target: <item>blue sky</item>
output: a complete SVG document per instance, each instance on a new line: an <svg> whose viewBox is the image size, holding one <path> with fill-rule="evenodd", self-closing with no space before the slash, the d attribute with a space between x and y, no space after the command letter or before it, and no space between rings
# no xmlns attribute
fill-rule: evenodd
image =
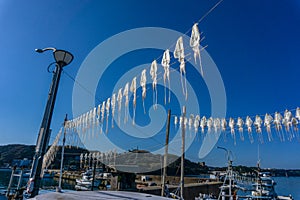
<svg viewBox="0 0 300 200"><path fill-rule="evenodd" d="M1 93L0 104L0 144L11 144L16 143L35 144L39 127L41 122L52 75L47 72L47 65L54 60L51 53L38 54L34 52L34 48L42 48L50 46L67 50L73 53L76 59L64 70L74 78L84 60L97 45L114 35L127 30L143 27L162 27L185 33L218 1L207 0L182 2L178 1L85 1L67 0L46 2L34 1L0 1L0 54L1 58L0 89ZM216 64L224 82L227 100L227 117L234 117L270 113L296 108L299 104L300 95L298 90L300 85L299 81L300 23L300 1L258 1L244 1L225 0L198 25L205 36L203 43L209 45L206 49ZM153 58L159 57L163 52L156 50L147 49L142 51L131 52L117 60L108 68L103 79L99 84L96 99L105 100L112 92L111 83L134 65L152 62ZM291 142L266 142L260 146L260 150L263 167L300 168L300 159L298 151L300 143L295 140ZM63 73L57 99L52 124L53 133L57 133L66 113L72 113L72 93L74 82ZM236 155L235 164L255 165L257 158L257 140L255 144L238 141L235 147L231 141L224 144L221 140L219 144L232 150ZM200 101L202 115L210 116L210 101L202 79L186 74L197 86L199 80L199 91L203 97ZM205 158L199 161L205 161L211 165L222 165L226 162L223 153L218 150L214 150ZM187 152L187 158L198 161L199 143L195 142ZM172 107L174 114L179 114L180 108ZM128 139L128 148L135 148L136 142L131 144ZM114 138L112 130L109 137Z"/></svg>

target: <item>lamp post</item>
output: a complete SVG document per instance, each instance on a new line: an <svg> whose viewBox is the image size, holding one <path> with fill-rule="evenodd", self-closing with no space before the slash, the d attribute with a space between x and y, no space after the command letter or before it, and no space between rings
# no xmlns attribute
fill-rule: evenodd
<svg viewBox="0 0 300 200"><path fill-rule="evenodd" d="M53 73L53 77L49 92L46 106L43 118L39 132L37 141L36 146L35 154L33 158L33 162L28 186L27 191L30 195L30 197L34 197L38 194L41 181L41 174L43 159L46 152L48 146L49 140L51 134L50 127L54 106L61 74L63 67L71 63L73 59L73 55L67 51L63 50L58 50L55 48L50 47L42 49L36 49L35 52L42 53L49 50L53 51L53 55L56 63L56 67Z"/></svg>

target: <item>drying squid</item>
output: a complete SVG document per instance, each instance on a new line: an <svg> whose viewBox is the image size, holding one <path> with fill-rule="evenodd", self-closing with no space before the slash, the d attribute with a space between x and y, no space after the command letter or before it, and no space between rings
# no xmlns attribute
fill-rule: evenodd
<svg viewBox="0 0 300 200"><path fill-rule="evenodd" d="M181 128L183 126L184 120L182 116L180 116L179 119L179 127Z"/></svg>
<svg viewBox="0 0 300 200"><path fill-rule="evenodd" d="M190 41L190 46L191 46L194 53L194 59L197 64L196 59L198 55L200 66L201 75L203 76L203 71L201 58L200 49L199 50L200 44L200 35L201 35L198 28L198 23L195 23L192 28L192 31Z"/></svg>
<svg viewBox="0 0 300 200"><path fill-rule="evenodd" d="M124 118L124 122L125 124L128 120L129 110L129 95L128 97L129 93L129 83L127 82L125 86L123 91L123 95L125 98L125 111Z"/></svg>
<svg viewBox="0 0 300 200"><path fill-rule="evenodd" d="M214 118L213 124L214 128L214 130L216 133L220 130L221 124L221 122L219 118Z"/></svg>
<svg viewBox="0 0 300 200"><path fill-rule="evenodd" d="M201 131L203 134L206 126L206 118L207 117L203 116L200 122Z"/></svg>
<svg viewBox="0 0 300 200"><path fill-rule="evenodd" d="M96 113L97 109L98 108L94 107L92 115L92 137L94 137L95 128L96 124Z"/></svg>
<svg viewBox="0 0 300 200"><path fill-rule="evenodd" d="M135 119L136 103L136 88L137 90L136 85L136 77L134 77L131 84L130 89L130 90L133 94L133 117L132 124L135 125Z"/></svg>
<svg viewBox="0 0 300 200"><path fill-rule="evenodd" d="M225 118L222 118L221 121L221 129L223 133L223 138L226 143L226 139L227 137L226 134L227 136L226 130L227 126L227 122Z"/></svg>
<svg viewBox="0 0 300 200"><path fill-rule="evenodd" d="M211 130L213 126L213 119L211 116L208 120L207 118L207 127L208 131L206 132L211 133Z"/></svg>
<svg viewBox="0 0 300 200"><path fill-rule="evenodd" d="M247 127L248 134L250 142L251 143L255 142L254 141L252 133L252 126L253 122L251 118L248 116L246 118L245 124Z"/></svg>
<svg viewBox="0 0 300 200"><path fill-rule="evenodd" d="M228 123L232 137L234 141L234 145L236 145L236 139L234 125L235 127L235 123L233 118L230 118L229 121L229 123Z"/></svg>
<svg viewBox="0 0 300 200"><path fill-rule="evenodd" d="M196 115L194 122L194 130L196 134L198 131L198 130L200 123L200 116L198 115Z"/></svg>
<svg viewBox="0 0 300 200"><path fill-rule="evenodd" d="M263 122L260 116L256 115L254 123L253 123L256 129L256 131L258 135L259 140L262 144L264 142L263 139L261 126Z"/></svg>
<svg viewBox="0 0 300 200"><path fill-rule="evenodd" d="M267 113L265 116L264 121L264 125L266 128L268 136L268 140L271 141L273 140L273 137L271 131L271 124L273 120L273 117Z"/></svg>
<svg viewBox="0 0 300 200"><path fill-rule="evenodd" d="M164 71L164 77L163 75L164 81L164 86L165 96L164 100L166 105L166 82L168 81L169 94L168 99L168 103L170 103L171 94L170 89L171 89L170 84L170 73L169 69L170 65L170 53L168 49L164 51L163 57L161 63L162 67L163 65Z"/></svg>
<svg viewBox="0 0 300 200"><path fill-rule="evenodd" d="M144 69L141 73L140 85L142 88L142 98L143 104L144 114L146 113L145 108L144 101L146 97L146 80L147 82L146 75L146 69Z"/></svg>
<svg viewBox="0 0 300 200"><path fill-rule="evenodd" d="M294 131L296 131L297 133L298 129L298 122L297 118L293 117L292 116L291 122L294 129Z"/></svg>
<svg viewBox="0 0 300 200"><path fill-rule="evenodd" d="M99 126L100 117L101 113L100 115L101 111L101 104L99 104L97 108L97 116L96 125Z"/></svg>
<svg viewBox="0 0 300 200"><path fill-rule="evenodd" d="M281 123L283 118L281 114L279 112L275 112L274 117L273 123L275 126L276 131L279 138L280 138L281 142L286 140L285 139L283 132L282 134L282 127Z"/></svg>
<svg viewBox="0 0 300 200"><path fill-rule="evenodd" d="M178 121L178 117L176 116L174 117L174 121L175 129L177 127Z"/></svg>
<svg viewBox="0 0 300 200"><path fill-rule="evenodd" d="M108 98L106 102L106 133L108 133L108 120L110 112L110 98Z"/></svg>
<svg viewBox="0 0 300 200"><path fill-rule="evenodd" d="M193 125L194 117L194 116L195 115L191 114L189 119L188 122L189 130L191 131Z"/></svg>
<svg viewBox="0 0 300 200"><path fill-rule="evenodd" d="M101 122L100 133L102 133L104 120L106 106L106 102L104 101L103 101L101 109Z"/></svg>
<svg viewBox="0 0 300 200"><path fill-rule="evenodd" d="M184 94L186 99L187 99L187 92L186 77L186 73L184 57L185 57L184 52L183 40L182 36L178 38L174 52L174 58L177 58L180 63L180 72L181 82L183 93ZM184 81L183 83L183 79L184 77Z"/></svg>
<svg viewBox="0 0 300 200"><path fill-rule="evenodd" d="M121 87L118 91L117 99L118 105L118 123L120 127L121 110L122 104L122 97L123 97L122 93L122 89Z"/></svg>
<svg viewBox="0 0 300 200"><path fill-rule="evenodd" d="M155 59L151 64L150 70L150 74L152 79L152 83L153 97L153 101L154 109L158 108L157 107L157 63Z"/></svg>
<svg viewBox="0 0 300 200"><path fill-rule="evenodd" d="M299 142L300 140L298 129L298 123L299 123L297 119L298 118L292 117L291 121L295 134L296 132L296 136L298 140Z"/></svg>
<svg viewBox="0 0 300 200"><path fill-rule="evenodd" d="M114 126L114 118L115 114L116 102L116 95L115 92L112 96L111 103L112 121L111 119L112 129Z"/></svg>
<svg viewBox="0 0 300 200"><path fill-rule="evenodd" d="M242 118L240 117L238 117L237 121L237 125L240 136L240 138L243 142L244 141L243 128L244 122Z"/></svg>
<svg viewBox="0 0 300 200"><path fill-rule="evenodd" d="M295 116L298 120L299 122L300 120L300 108L298 107L296 108L296 112Z"/></svg>
<svg viewBox="0 0 300 200"><path fill-rule="evenodd" d="M289 132L291 125L291 121L292 115L290 111L286 110L285 109L284 116L282 122L282 123L285 127L285 129L288 133Z"/></svg>

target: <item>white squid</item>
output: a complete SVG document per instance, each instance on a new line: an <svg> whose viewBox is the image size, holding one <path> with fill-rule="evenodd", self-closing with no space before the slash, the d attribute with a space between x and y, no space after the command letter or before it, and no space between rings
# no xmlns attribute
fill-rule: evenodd
<svg viewBox="0 0 300 200"><path fill-rule="evenodd" d="M245 124L247 127L248 134L251 145L254 141L252 133L252 126L253 122L251 118L248 116L246 118Z"/></svg>
<svg viewBox="0 0 300 200"><path fill-rule="evenodd" d="M174 118L174 123L176 129L177 127L178 121L178 117L176 115Z"/></svg>
<svg viewBox="0 0 300 200"><path fill-rule="evenodd" d="M256 131L258 135L259 141L262 143L264 143L264 140L263 139L261 126L263 122L260 116L256 115L254 123L253 123L256 129Z"/></svg>
<svg viewBox="0 0 300 200"><path fill-rule="evenodd" d="M164 86L165 96L164 100L166 105L166 82L168 79L168 86L169 90L168 103L170 103L171 94L170 89L171 89L170 84L170 73L169 69L170 65L170 53L168 49L163 53L163 59L162 57L161 65L163 66L164 70Z"/></svg>
<svg viewBox="0 0 300 200"><path fill-rule="evenodd" d="M237 125L240 136L240 138L243 142L244 140L243 129L244 123L243 119L240 117L238 117L237 121Z"/></svg>
<svg viewBox="0 0 300 200"><path fill-rule="evenodd" d="M205 116L203 116L200 122L201 131L203 134L206 126L206 121L207 121Z"/></svg>
<svg viewBox="0 0 300 200"><path fill-rule="evenodd" d="M140 85L142 88L142 98L143 104L144 114L146 113L145 108L144 99L145 101L146 95L146 84L147 80L146 73L146 69L144 69L141 73Z"/></svg>
<svg viewBox="0 0 300 200"><path fill-rule="evenodd" d="M226 143L227 137L226 129L227 127L227 122L225 118L222 118L221 121L221 129L223 133L223 138Z"/></svg>
<svg viewBox="0 0 300 200"><path fill-rule="evenodd" d="M283 132L282 134L282 125L281 123L283 118L281 114L279 112L275 112L274 117L273 124L275 125L275 129L279 138L280 138L281 142L286 140L285 139Z"/></svg>
<svg viewBox="0 0 300 200"><path fill-rule="evenodd" d="M264 125L266 128L268 135L268 140L271 141L273 140L273 137L271 131L271 126L273 119L273 117L267 113L266 114L264 120Z"/></svg>
<svg viewBox="0 0 300 200"><path fill-rule="evenodd" d="M189 129L191 132L193 125L194 119L194 115L192 114L191 114L189 119L188 122Z"/></svg>
<svg viewBox="0 0 300 200"><path fill-rule="evenodd" d="M296 108L296 112L295 116L298 120L299 122L300 120L300 108L298 107Z"/></svg>
<svg viewBox="0 0 300 200"><path fill-rule="evenodd" d="M108 120L110 112L110 98L108 98L106 102L106 133L108 133Z"/></svg>
<svg viewBox="0 0 300 200"><path fill-rule="evenodd" d="M183 95L184 93L186 100L188 96L187 91L186 78L186 74L185 64L184 57L185 59L184 50L183 39L182 36L178 38L175 49L173 55L174 53L174 58L177 58L180 63L180 70L181 78L181 82L183 93ZM184 84L183 81L183 77L184 79Z"/></svg>
<svg viewBox="0 0 300 200"><path fill-rule="evenodd" d="M229 125L232 137L234 141L234 145L236 145L236 142L235 129L234 130L235 123L233 118L230 118L229 121L228 125Z"/></svg>
<svg viewBox="0 0 300 200"><path fill-rule="evenodd" d="M216 133L220 130L221 126L221 122L219 118L214 118L213 125L214 126L214 130Z"/></svg>
<svg viewBox="0 0 300 200"><path fill-rule="evenodd" d="M124 118L124 122L125 124L128 120L129 110L128 112L129 107L128 109L129 105L129 95L128 97L129 93L129 83L127 82L125 86L123 91L123 95L125 98L125 111Z"/></svg>
<svg viewBox="0 0 300 200"><path fill-rule="evenodd" d="M198 131L198 129L200 125L200 116L198 115L196 115L194 122L194 130L196 134Z"/></svg>
<svg viewBox="0 0 300 200"><path fill-rule="evenodd" d="M201 41L200 37L201 35L198 28L198 23L195 23L192 28L192 31L190 41L190 46L191 46L194 53L194 57L195 63L197 63L196 60L197 56L199 57L200 69L202 77L204 75L202 65L201 56L199 46L200 48L200 41Z"/></svg>
<svg viewBox="0 0 300 200"><path fill-rule="evenodd" d="M285 127L286 132L289 132L290 131L291 123L292 113L290 111L286 110L285 109L284 116L282 122L282 123Z"/></svg>
<svg viewBox="0 0 300 200"><path fill-rule="evenodd" d="M151 64L150 70L150 74L152 79L152 83L153 97L153 101L154 109L158 108L157 107L157 63L155 59Z"/></svg>
<svg viewBox="0 0 300 200"><path fill-rule="evenodd" d="M99 126L99 122L101 117L101 104L99 104L97 108L97 116L96 125Z"/></svg>
<svg viewBox="0 0 300 200"><path fill-rule="evenodd" d="M102 133L104 120L106 106L106 102L104 101L103 101L101 109L101 122L100 133Z"/></svg>
<svg viewBox="0 0 300 200"><path fill-rule="evenodd" d="M184 122L184 120L182 116L180 116L179 119L179 127L181 128L183 126Z"/></svg>
<svg viewBox="0 0 300 200"><path fill-rule="evenodd" d="M121 87L118 91L117 99L118 105L118 123L120 127L121 110L122 106L122 97L123 97L122 93L122 89Z"/></svg>
<svg viewBox="0 0 300 200"><path fill-rule="evenodd" d="M299 142L300 140L300 135L299 137L298 127L299 121L296 119L298 118L292 117L291 122L294 130L296 134L296 136L298 140Z"/></svg>
<svg viewBox="0 0 300 200"><path fill-rule="evenodd" d="M206 132L211 133L211 131L213 124L213 119L211 116L208 120L207 118L207 125L208 131Z"/></svg>
<svg viewBox="0 0 300 200"><path fill-rule="evenodd" d="M136 88L137 90L136 81L136 77L134 77L131 83L130 90L133 94L133 117L132 124L135 125L135 120L136 104Z"/></svg>
<svg viewBox="0 0 300 200"><path fill-rule="evenodd" d="M114 118L115 114L116 102L116 96L115 92L112 96L111 103L112 116L111 125L112 123L112 128L114 128Z"/></svg>

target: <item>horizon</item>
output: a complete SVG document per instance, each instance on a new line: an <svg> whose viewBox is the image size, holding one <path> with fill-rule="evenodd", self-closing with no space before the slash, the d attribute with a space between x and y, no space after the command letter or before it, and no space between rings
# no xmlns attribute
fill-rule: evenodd
<svg viewBox="0 0 300 200"><path fill-rule="evenodd" d="M154 58L160 64L163 51L168 48L173 51L176 41L175 33L190 35L192 26L208 12L218 1L195 0L184 3L167 1L142 2L137 1L125 2L115 0L108 2L86 1L63 1L41 2L34 0L30 3L11 1L1 2L0 12L1 42L0 53L2 60L2 72L0 76L0 87L2 94L0 101L0 125L1 137L0 144L19 143L35 145L45 106L52 75L47 72L47 67L53 60L51 53L36 54L33 49L51 46L72 52L75 61L64 68L58 92L51 125L52 132L50 141L52 143L62 124L66 113L72 119L106 101L125 82L131 82L132 78L143 69L147 67L147 81L151 81L148 70ZM91 149L97 145L107 150L115 146L122 150L137 147L158 153L164 146L167 109L172 109L170 140L175 143L168 151L179 154L177 135L179 128L174 126L174 116L181 116L181 104L187 104L187 115L198 114L209 117L211 116L233 118L260 115L288 109L294 111L299 105L300 94L296 91L300 86L299 78L300 26L300 3L275 0L270 3L257 0L249 2L237 2L230 0L224 0L198 24L205 38L200 44L205 47L203 68L205 72L203 78L198 72L199 68L193 68L193 57L191 53L186 64L186 75L190 88L188 101L183 101L184 97L181 93L180 79L177 60L172 58L175 64L171 66L171 102L165 106L163 80L159 80L157 85L159 109L155 112L153 108L153 98L152 85L147 82L147 94L144 104L148 113L144 114L139 76L137 81L136 126L131 126L131 121L119 125L115 116L115 127L109 129L107 134L99 134L86 139L86 146ZM281 133L287 136L294 133L294 139L281 142L272 126L273 141L268 141L268 133L263 129L264 144L260 143L258 134L253 129L254 143L249 141L246 129L244 131L245 141L240 140L238 131L236 129L236 145L227 130L227 142L222 138L222 134L215 146L224 146L235 154L235 163L247 166L256 165L257 160L261 160L262 167L289 168L300 169L300 157L298 153L300 143L299 132ZM196 137L191 131L187 131L188 144L185 158L195 161L204 162L210 165L220 165L226 163L223 152L214 148L202 157L198 154L205 138L199 133ZM95 63L95 70L84 79L80 79L83 69L93 55L105 62L110 59L111 52L119 52L134 44L141 47L116 56L114 60L106 66L101 62ZM211 90L214 80L224 86L225 101L218 106L226 109L214 114L212 93L221 94L222 90ZM150 34L109 44L115 39L136 31L155 29L157 34ZM110 44L100 56L96 54L99 46ZM129 108L130 120L133 114L131 97ZM216 68L206 65L210 57ZM209 77L213 69L218 72L216 77ZM94 79L100 80L93 86L89 86ZM79 88L81 93L77 99L75 91ZM195 98L199 104L189 103ZM151 47L162 45L165 49ZM73 109L78 104L83 107ZM186 53L189 47L186 42ZM95 77L98 73L103 76Z"/></svg>

